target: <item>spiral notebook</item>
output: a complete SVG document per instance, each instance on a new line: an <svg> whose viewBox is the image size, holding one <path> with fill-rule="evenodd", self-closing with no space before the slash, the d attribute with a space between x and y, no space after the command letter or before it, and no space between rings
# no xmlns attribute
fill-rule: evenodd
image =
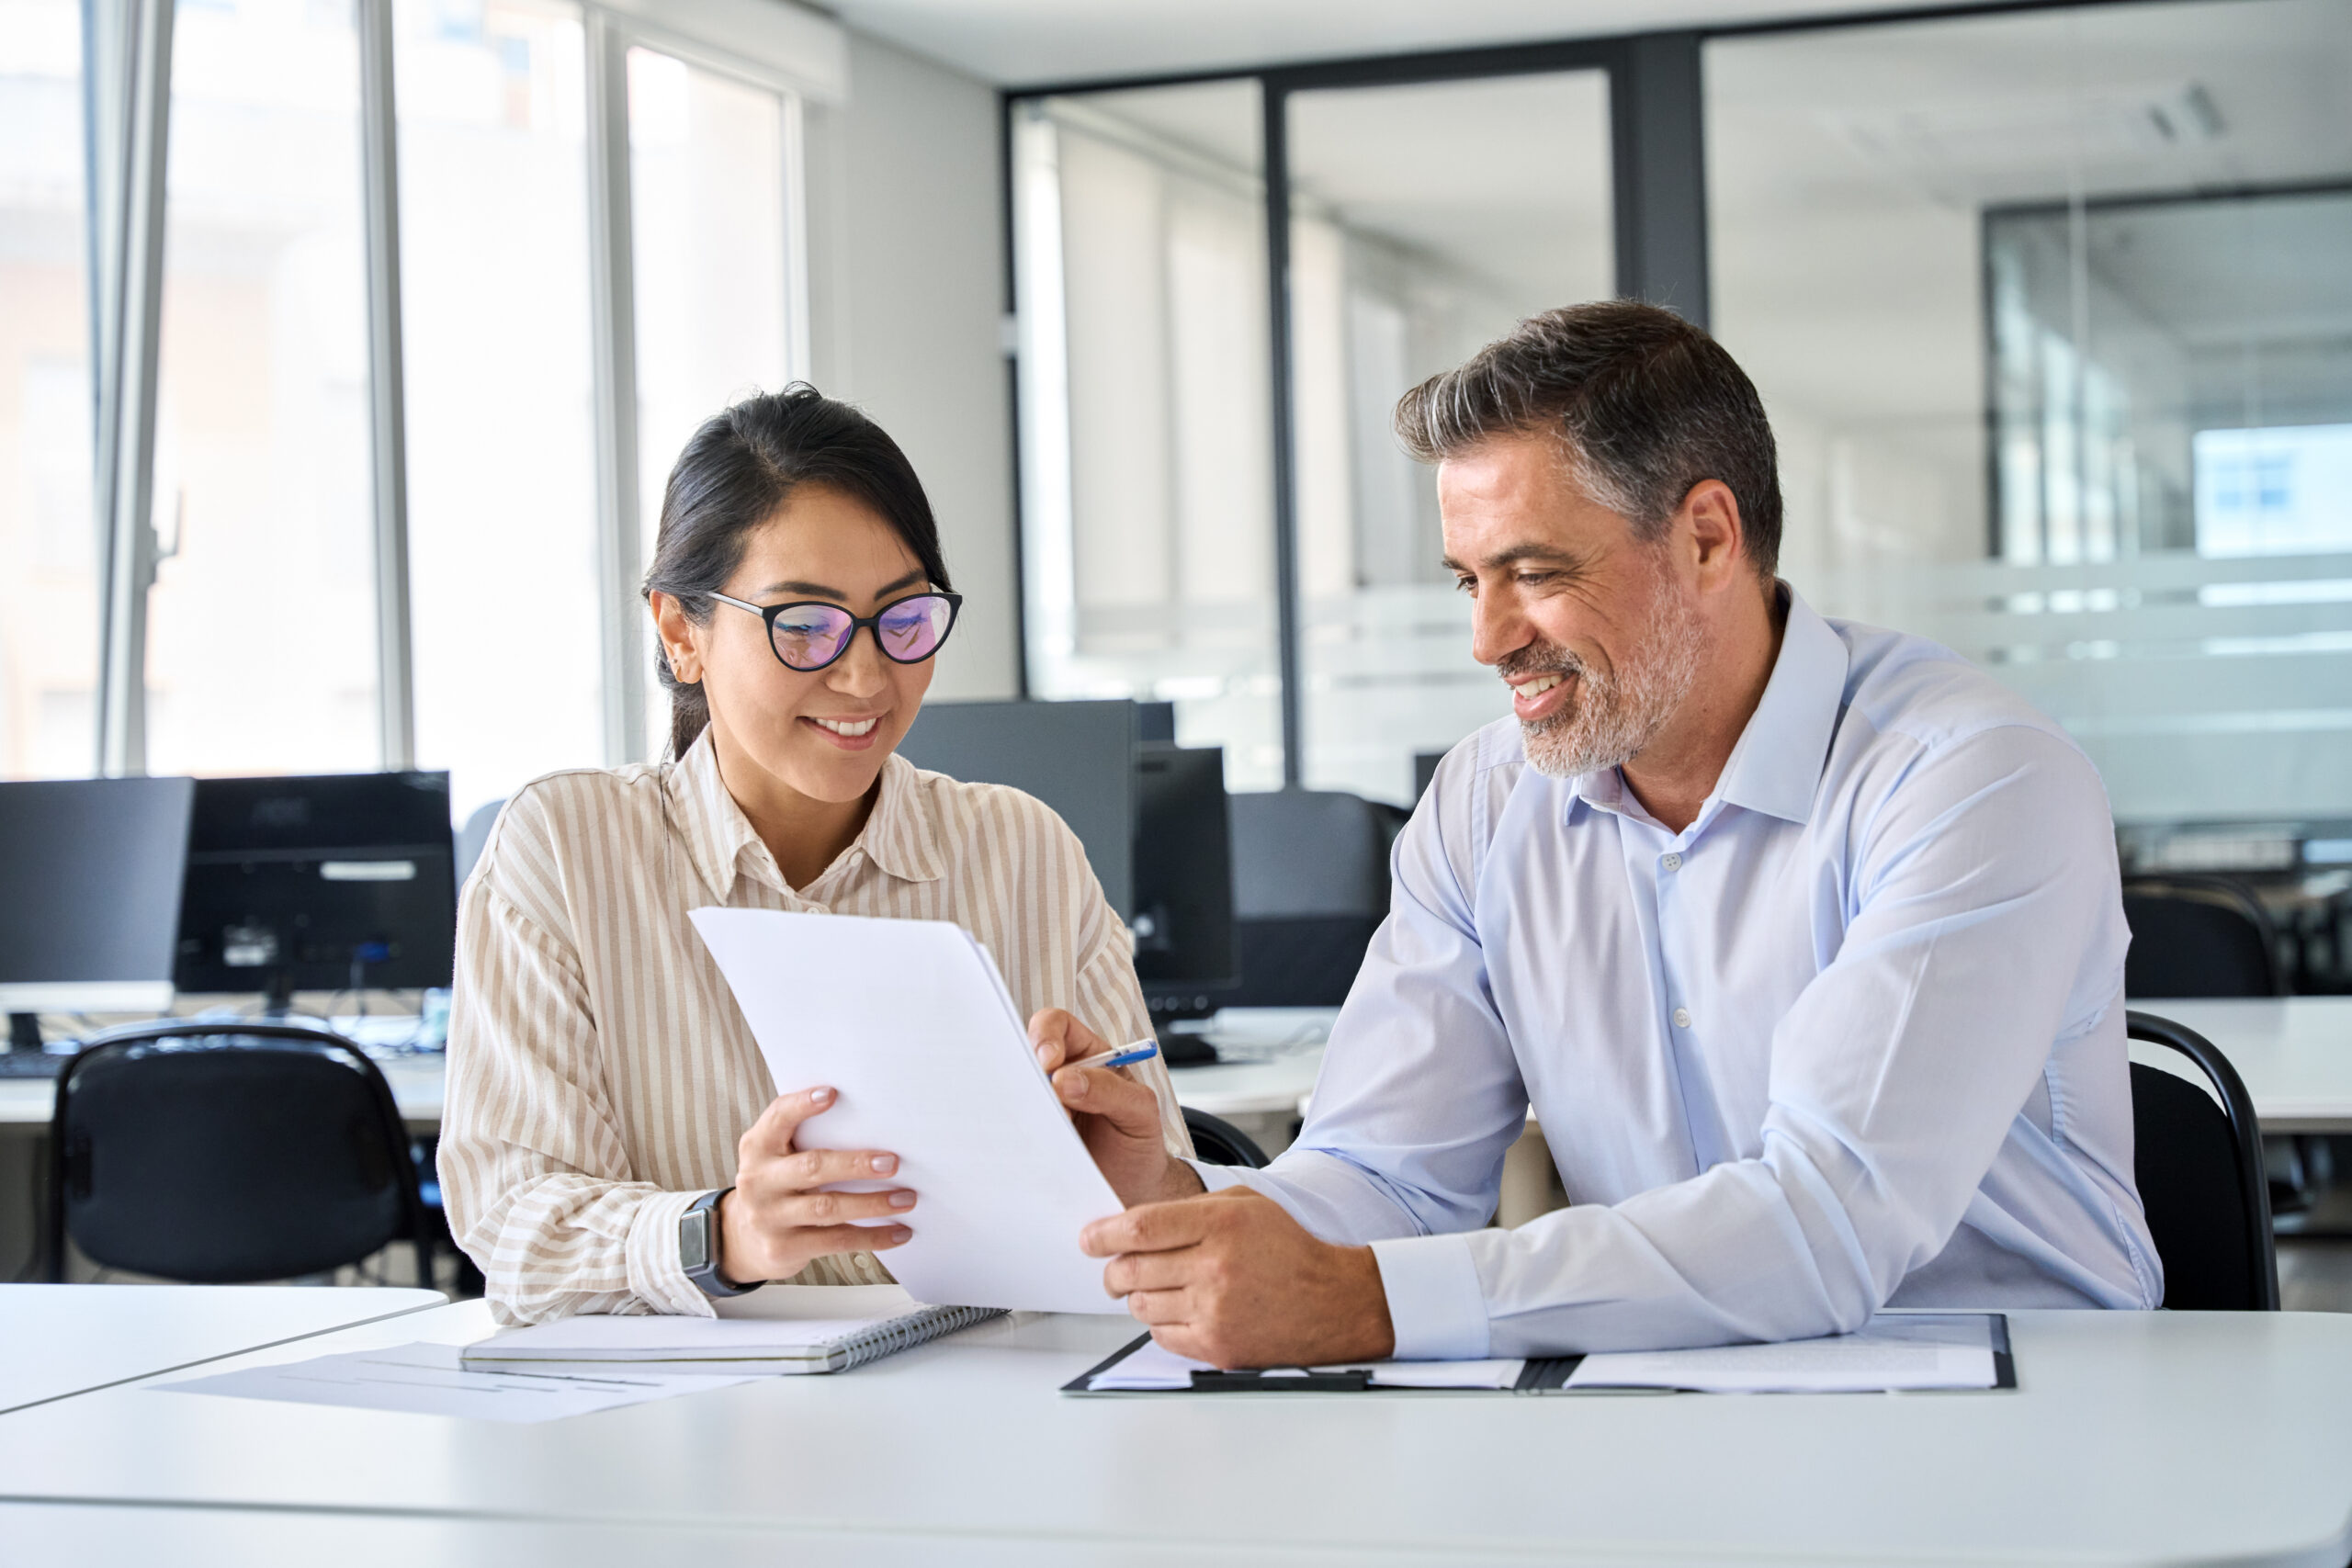
<svg viewBox="0 0 2352 1568"><path fill-rule="evenodd" d="M465 1348L462 1364L471 1371L507 1371L632 1365L665 1372L733 1376L824 1373L853 1369L999 1315L998 1309L920 1304L897 1287L769 1287L751 1296L719 1304L729 1315L715 1317L584 1315L504 1331Z"/></svg>

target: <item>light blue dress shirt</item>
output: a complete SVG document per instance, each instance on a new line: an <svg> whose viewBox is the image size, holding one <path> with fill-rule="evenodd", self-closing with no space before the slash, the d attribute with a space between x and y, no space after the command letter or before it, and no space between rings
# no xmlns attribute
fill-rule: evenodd
<svg viewBox="0 0 2352 1568"><path fill-rule="evenodd" d="M2095 768L2052 722L1947 649L1918 638L1821 617L1791 593L1783 643L1761 701L1698 817L1679 835L1651 818L1613 771L1555 781L1526 765L1516 719L1491 725L1451 751L1393 852L1393 905L1334 1028L1301 1139L1263 1172L1204 1168L1212 1188L1247 1181L1326 1239L1374 1247L1402 1358L1515 1356L1792 1338L1855 1329L1880 1305L2154 1307L2162 1280L2134 1183L2121 978L2126 942L2109 809ZM1503 1159L1533 1105L1572 1205L1510 1231L1490 1229Z"/></svg>

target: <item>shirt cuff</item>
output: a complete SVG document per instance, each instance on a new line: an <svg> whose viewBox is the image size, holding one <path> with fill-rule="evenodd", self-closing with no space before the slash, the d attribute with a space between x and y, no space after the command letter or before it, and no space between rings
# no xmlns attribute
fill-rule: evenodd
<svg viewBox="0 0 2352 1568"><path fill-rule="evenodd" d="M1234 1185L1246 1185L1261 1191L1266 1190L1247 1179L1251 1173L1248 1168L1210 1163L1194 1158L1187 1158L1182 1161L1192 1168L1199 1177L1206 1192L1215 1192Z"/></svg>
<svg viewBox="0 0 2352 1568"><path fill-rule="evenodd" d="M1385 1291L1395 1337L1394 1359L1482 1359L1490 1352L1489 1319L1475 1261L1464 1235L1442 1235L1376 1241L1371 1244Z"/></svg>
<svg viewBox="0 0 2352 1568"><path fill-rule="evenodd" d="M640 1201L630 1223L626 1244L626 1262L629 1292L657 1313L707 1317L716 1315L709 1298L687 1278L679 1251L679 1222L689 1207L705 1194L698 1191L677 1192L662 1190L650 1193Z"/></svg>

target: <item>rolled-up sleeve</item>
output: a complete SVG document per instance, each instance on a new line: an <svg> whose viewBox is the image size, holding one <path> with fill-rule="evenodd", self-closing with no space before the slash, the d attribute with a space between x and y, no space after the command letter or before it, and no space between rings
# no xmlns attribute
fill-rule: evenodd
<svg viewBox="0 0 2352 1568"><path fill-rule="evenodd" d="M699 1193L670 1191L631 1178L618 1117L605 1089L586 994L571 948L504 898L488 875L470 880L460 907L458 970L448 1044L447 1108L438 1157L442 1189L453 1237L484 1272L492 1310L502 1324L529 1323L582 1313L712 1314L708 1300L684 1276L676 1241L678 1219Z"/></svg>

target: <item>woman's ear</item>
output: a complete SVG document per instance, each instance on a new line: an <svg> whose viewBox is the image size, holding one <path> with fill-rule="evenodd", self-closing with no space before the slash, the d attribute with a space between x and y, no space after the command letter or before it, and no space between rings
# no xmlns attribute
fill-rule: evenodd
<svg viewBox="0 0 2352 1568"><path fill-rule="evenodd" d="M676 681L689 686L702 680L702 657L698 643L699 630L684 613L677 597L656 590L649 595L649 602L665 658Z"/></svg>

